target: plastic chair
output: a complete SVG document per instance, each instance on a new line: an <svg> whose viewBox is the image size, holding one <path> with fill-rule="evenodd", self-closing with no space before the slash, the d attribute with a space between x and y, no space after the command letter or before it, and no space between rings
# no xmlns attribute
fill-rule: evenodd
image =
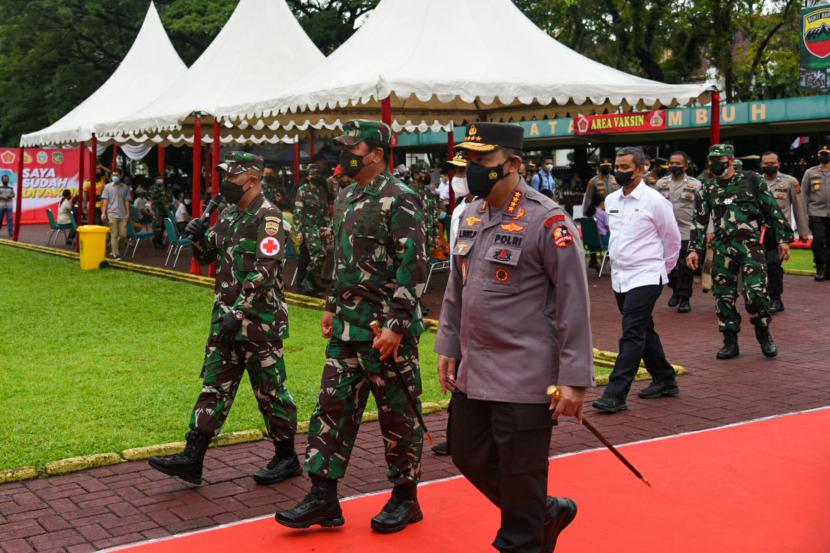
<svg viewBox="0 0 830 553"><path fill-rule="evenodd" d="M433 273L439 271L448 271L450 268L450 260L444 261L438 261L430 263L429 271L428 274L422 295L426 293L428 289Z"/></svg>
<svg viewBox="0 0 830 553"><path fill-rule="evenodd" d="M141 240L147 238L152 238L155 234L151 231L144 231L136 232L131 220L128 220L127 225L127 232L128 236L125 251L128 252L131 245L133 246L133 250L131 258L135 258L138 246Z"/></svg>
<svg viewBox="0 0 830 553"><path fill-rule="evenodd" d="M582 231L582 235L583 243L587 251L592 254L601 254L602 258L598 274L598 278L602 276L607 257L607 249L602 243L596 222L593 218L584 217L577 220Z"/></svg>
<svg viewBox="0 0 830 553"><path fill-rule="evenodd" d="M180 238L173 219L165 218L164 223L169 239L169 244L167 255L165 262L166 267L174 250L175 250L175 259L173 265L174 269L176 267L181 251L185 247L190 245L191 241L188 239Z"/></svg>
<svg viewBox="0 0 830 553"><path fill-rule="evenodd" d="M64 236L64 242L70 236L66 233L69 231L75 231L77 226L75 222L74 212L71 215L72 219L72 223L59 224L56 220L54 214L51 209L47 208L44 210L46 211L50 228L50 233L47 241L47 245L52 245L54 240L58 234L62 233Z"/></svg>

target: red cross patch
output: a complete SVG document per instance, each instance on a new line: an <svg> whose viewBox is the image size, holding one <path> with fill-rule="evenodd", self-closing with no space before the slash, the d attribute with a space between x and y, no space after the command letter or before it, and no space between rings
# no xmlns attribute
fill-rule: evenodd
<svg viewBox="0 0 830 553"><path fill-rule="evenodd" d="M259 249L262 254L266 256L271 257L275 256L281 251L281 246L278 240L272 237L266 237L260 241L259 245Z"/></svg>

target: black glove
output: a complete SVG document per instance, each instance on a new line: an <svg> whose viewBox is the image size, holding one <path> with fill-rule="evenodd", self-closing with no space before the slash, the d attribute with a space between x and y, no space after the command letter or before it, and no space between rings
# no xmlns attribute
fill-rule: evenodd
<svg viewBox="0 0 830 553"><path fill-rule="evenodd" d="M242 325L242 320L237 318L235 312L231 311L223 314L217 321L220 325L220 329L218 335L218 341L225 343L232 343L234 340L237 333Z"/></svg>
<svg viewBox="0 0 830 553"><path fill-rule="evenodd" d="M195 218L190 221L187 225L184 232L185 235L190 237L192 240L197 241L202 239L206 232L209 227L207 222L201 220L201 218Z"/></svg>

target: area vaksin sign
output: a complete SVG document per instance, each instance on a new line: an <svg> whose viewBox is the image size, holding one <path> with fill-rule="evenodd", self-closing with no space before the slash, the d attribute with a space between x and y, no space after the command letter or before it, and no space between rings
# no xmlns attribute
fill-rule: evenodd
<svg viewBox="0 0 830 553"><path fill-rule="evenodd" d="M666 110L653 110L655 111L586 116L577 116L574 120L574 133L578 135L619 133L665 130L667 125Z"/></svg>

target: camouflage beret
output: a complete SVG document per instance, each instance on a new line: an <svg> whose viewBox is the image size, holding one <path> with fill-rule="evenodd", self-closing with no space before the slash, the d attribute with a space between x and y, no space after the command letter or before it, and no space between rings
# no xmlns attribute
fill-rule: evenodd
<svg viewBox="0 0 830 553"><path fill-rule="evenodd" d="M388 125L380 121L372 120L357 119L348 121L343 124L343 135L334 138L335 142L341 145L350 147L366 140L372 140L384 145L391 145L392 131Z"/></svg>
<svg viewBox="0 0 830 553"><path fill-rule="evenodd" d="M244 173L249 170L254 169L261 171L263 170L264 160L262 156L256 155L248 152L240 151L233 151L226 154L222 163L218 164L216 167L217 170L222 171L230 175L236 175Z"/></svg>
<svg viewBox="0 0 830 553"><path fill-rule="evenodd" d="M729 144L715 144L710 147L708 156L711 157L734 156L734 149L733 145Z"/></svg>
<svg viewBox="0 0 830 553"><path fill-rule="evenodd" d="M424 160L420 160L416 162L411 166L411 172L422 172L429 171L429 166Z"/></svg>

